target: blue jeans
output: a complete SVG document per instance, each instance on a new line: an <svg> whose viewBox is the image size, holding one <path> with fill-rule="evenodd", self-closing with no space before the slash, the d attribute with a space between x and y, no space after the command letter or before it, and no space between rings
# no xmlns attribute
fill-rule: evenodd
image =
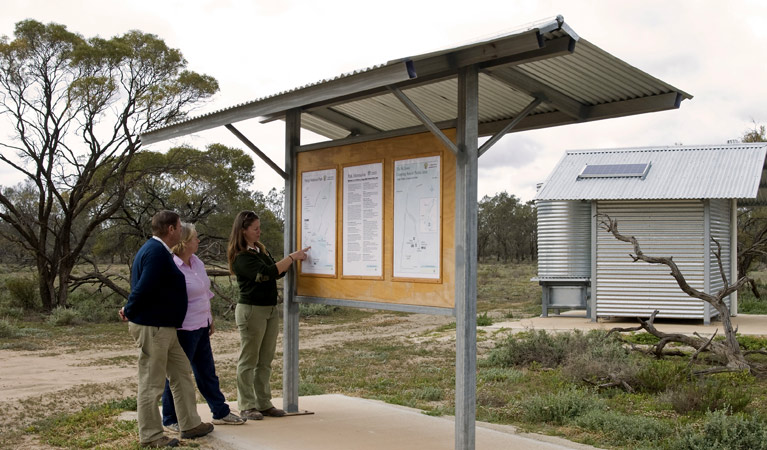
<svg viewBox="0 0 767 450"><path fill-rule="evenodd" d="M198 389L209 405L214 419L219 419L225 417L230 413L230 409L223 394L220 389L219 380L216 374L209 334L210 328L205 327L194 331L177 330L178 341L189 359ZM167 378L162 398L162 425L169 425L178 422L175 409L173 396Z"/></svg>

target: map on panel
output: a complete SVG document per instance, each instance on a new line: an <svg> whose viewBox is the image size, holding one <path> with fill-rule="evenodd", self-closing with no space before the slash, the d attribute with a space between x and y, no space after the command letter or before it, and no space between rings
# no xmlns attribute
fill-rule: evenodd
<svg viewBox="0 0 767 450"><path fill-rule="evenodd" d="M427 157L395 161L394 166L394 220L393 253L393 276L403 278L440 279L441 247L441 193L440 156Z"/></svg>
<svg viewBox="0 0 767 450"><path fill-rule="evenodd" d="M335 275L336 251L336 169L329 169L302 173L301 200L301 247L312 246L307 254L308 258L301 263L301 273L308 274Z"/></svg>

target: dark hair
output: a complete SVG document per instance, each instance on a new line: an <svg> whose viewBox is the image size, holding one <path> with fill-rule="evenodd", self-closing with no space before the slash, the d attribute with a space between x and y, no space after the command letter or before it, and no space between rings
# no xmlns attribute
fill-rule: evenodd
<svg viewBox="0 0 767 450"><path fill-rule="evenodd" d="M178 224L180 217L177 213L167 210L161 210L152 217L151 226L153 235L157 236L161 238L168 234L170 226L174 226Z"/></svg>
<svg viewBox="0 0 767 450"><path fill-rule="evenodd" d="M253 224L259 217L254 211L241 211L235 218L230 235L227 250L227 256L230 273L234 274L233 269L234 259L238 254L247 250L249 244L245 239L242 232ZM255 242L261 252L266 252L265 246L259 242Z"/></svg>

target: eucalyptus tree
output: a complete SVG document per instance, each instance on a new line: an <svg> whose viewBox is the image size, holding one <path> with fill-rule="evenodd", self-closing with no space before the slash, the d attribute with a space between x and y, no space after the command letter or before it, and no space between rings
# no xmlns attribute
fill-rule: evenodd
<svg viewBox="0 0 767 450"><path fill-rule="evenodd" d="M0 219L14 228L16 240L34 255L43 306L48 309L65 304L72 272L91 236L119 210L132 186L142 178L142 172L132 172L132 161L142 147L137 136L145 130L183 118L191 107L215 93L219 86L214 78L186 70L187 63L179 50L170 48L156 35L133 31L108 39L98 37L86 38L59 24L25 20L16 24L13 39L6 36L0 38L0 118L13 129L11 138L0 137L0 162L18 172L32 188L35 196L32 208L19 208L6 193L0 193Z"/></svg>
<svg viewBox="0 0 767 450"><path fill-rule="evenodd" d="M524 203L514 195L510 195L504 191L492 197L486 196L478 203L478 256L484 258L494 256L498 259L517 261L530 260L534 259L536 255L536 219L535 210L531 203Z"/></svg>
<svg viewBox="0 0 767 450"><path fill-rule="evenodd" d="M183 221L194 223L202 242L198 251L205 261L225 260L225 249L233 219L240 210L257 208L247 187L253 180L253 159L241 150L218 144L210 144L205 151L186 146L172 148L166 153L141 151L134 159L132 165L134 171L146 174L135 183L125 197L119 210L102 226L103 230L94 240L94 255L103 261L107 258L113 261L130 263L130 259L151 233L149 225L151 217L159 210L168 209L178 212Z"/></svg>

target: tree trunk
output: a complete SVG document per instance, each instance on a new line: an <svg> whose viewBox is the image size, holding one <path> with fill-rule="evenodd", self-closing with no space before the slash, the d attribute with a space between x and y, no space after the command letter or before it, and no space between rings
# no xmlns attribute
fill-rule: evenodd
<svg viewBox="0 0 767 450"><path fill-rule="evenodd" d="M56 301L56 296L54 282L54 278L47 263L44 259L38 257L37 262L39 292L43 309L47 311L51 311Z"/></svg>
<svg viewBox="0 0 767 450"><path fill-rule="evenodd" d="M712 252L719 264L719 271L725 286L715 294L699 291L689 285L681 271L671 257L659 257L646 255L642 252L638 240L633 236L626 236L619 233L617 225L617 221L604 214L600 224L603 229L613 234L616 239L632 244L634 253L629 255L634 261L642 261L652 264L664 264L671 270L671 275L676 281L681 290L690 296L701 300L710 304L717 310L724 329L725 337L724 343L716 342L711 343L700 337L695 338L681 335L669 335L656 330L650 332L663 340L663 345L659 345L658 349L661 350L665 342L675 341L690 345L700 350L710 345L711 350L727 359L727 368L735 370L750 370L750 365L746 360L740 348L733 328L729 309L723 299L743 286L749 281L749 277L741 277L733 284L729 285L721 260L721 248L717 240L711 239L716 244L717 250Z"/></svg>
<svg viewBox="0 0 767 450"><path fill-rule="evenodd" d="M724 353L727 360L727 367L739 370L746 370L750 369L750 365L746 360L740 348L736 338L736 334L733 328L729 311L723 300L712 304L718 310L724 331L726 344L724 347Z"/></svg>

